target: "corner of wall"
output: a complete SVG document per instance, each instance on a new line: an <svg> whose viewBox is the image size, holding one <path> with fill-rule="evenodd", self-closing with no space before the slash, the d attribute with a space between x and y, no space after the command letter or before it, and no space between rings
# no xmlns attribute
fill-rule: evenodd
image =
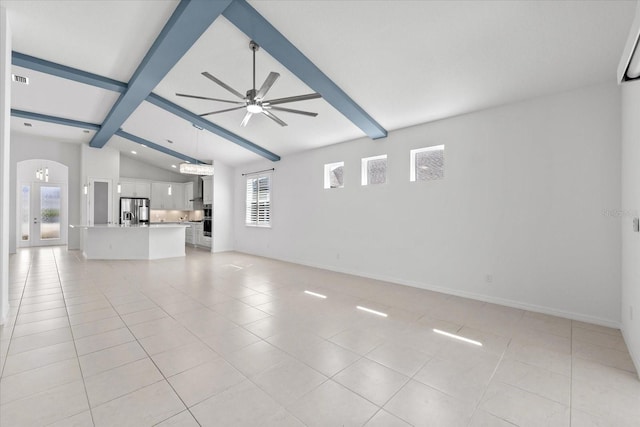
<svg viewBox="0 0 640 427"><path fill-rule="evenodd" d="M0 240L0 324L4 324L7 319L9 311L8 295L9 277L8 273L9 263L9 257L10 201L10 120L11 78L11 62L12 36L7 11L4 7L0 7L0 87L2 88L0 96L0 179L1 186L0 191L0 236L3 236Z"/></svg>
<svg viewBox="0 0 640 427"><path fill-rule="evenodd" d="M621 219L622 251L621 268L622 272L621 297L621 311L622 325L621 329L628 349L640 377L640 265L640 233L633 231L633 219L640 217L640 170L638 166L640 162L640 122L638 118L640 114L640 80L622 83L622 163L621 168L622 194Z"/></svg>

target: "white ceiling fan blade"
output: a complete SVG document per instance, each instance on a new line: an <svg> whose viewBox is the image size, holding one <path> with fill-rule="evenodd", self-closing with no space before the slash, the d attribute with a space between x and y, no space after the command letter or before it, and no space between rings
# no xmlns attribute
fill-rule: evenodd
<svg viewBox="0 0 640 427"><path fill-rule="evenodd" d="M237 104L240 105L240 104L244 105L245 103L246 102L238 101L234 101L215 98L193 95L178 93L176 93L176 96L183 97L192 98L196 99L209 100L227 103Z"/></svg>
<svg viewBox="0 0 640 427"><path fill-rule="evenodd" d="M285 126L287 126L287 124L276 116L266 110L263 110L262 113L273 120L277 123L284 127Z"/></svg>
<svg viewBox="0 0 640 427"><path fill-rule="evenodd" d="M221 110L214 111L202 114L200 114L200 117L208 116L209 115L221 113L231 111L242 109L246 108L245 107L244 104L243 106L237 107Z"/></svg>
<svg viewBox="0 0 640 427"><path fill-rule="evenodd" d="M263 104L272 105L307 100L321 98L321 95L317 93L310 94L281 98L264 101Z"/></svg>
<svg viewBox="0 0 640 427"><path fill-rule="evenodd" d="M268 76L259 90L255 96L256 101L257 100L262 100L266 94L270 89L277 79L279 78L280 74L275 72L270 72Z"/></svg>
<svg viewBox="0 0 640 427"><path fill-rule="evenodd" d="M270 109L292 113L315 117L319 114L318 113L305 111L301 110L285 108L284 107L270 106L263 106L264 109Z"/></svg>
<svg viewBox="0 0 640 427"><path fill-rule="evenodd" d="M202 75L211 80L236 96L241 99L245 99L245 96L241 94L237 91L226 84L209 73L205 71Z"/></svg>
<svg viewBox="0 0 640 427"><path fill-rule="evenodd" d="M241 123L241 126L244 127L247 125L250 119L253 114L254 113L252 113L248 111L245 116Z"/></svg>

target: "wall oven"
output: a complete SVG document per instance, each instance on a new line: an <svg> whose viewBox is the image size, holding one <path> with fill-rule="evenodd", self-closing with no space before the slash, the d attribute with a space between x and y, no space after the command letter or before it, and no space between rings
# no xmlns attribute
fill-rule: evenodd
<svg viewBox="0 0 640 427"><path fill-rule="evenodd" d="M203 219L203 235L209 237L213 236L212 235L212 205L208 204L205 204L203 208L204 212Z"/></svg>

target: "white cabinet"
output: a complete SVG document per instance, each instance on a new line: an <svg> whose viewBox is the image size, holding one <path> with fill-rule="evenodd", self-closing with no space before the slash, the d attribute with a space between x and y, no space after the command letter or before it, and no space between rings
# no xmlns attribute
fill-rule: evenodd
<svg viewBox="0 0 640 427"><path fill-rule="evenodd" d="M168 191L169 183L161 182L152 182L151 185L151 209L170 209L164 205L168 205L167 203Z"/></svg>
<svg viewBox="0 0 640 427"><path fill-rule="evenodd" d="M151 195L151 186L149 182L143 181L120 181L121 190L120 197L128 197L149 198Z"/></svg>
<svg viewBox="0 0 640 427"><path fill-rule="evenodd" d="M151 186L149 182L140 181L136 181L135 184L135 197L146 198L150 198L151 194Z"/></svg>
<svg viewBox="0 0 640 427"><path fill-rule="evenodd" d="M190 224L190 227L186 227L185 230L185 240L186 244L194 245L195 246L197 244L195 236L196 236L196 232L195 230L196 226L194 224Z"/></svg>
<svg viewBox="0 0 640 427"><path fill-rule="evenodd" d="M213 177L211 176L200 177L203 181L203 204L207 205L213 204Z"/></svg>
<svg viewBox="0 0 640 427"><path fill-rule="evenodd" d="M212 247L212 237L208 236L201 235L200 237L199 235L199 241L198 245L210 248Z"/></svg>
<svg viewBox="0 0 640 427"><path fill-rule="evenodd" d="M135 182L131 182L121 181L120 184L121 193L120 191L120 197L135 197L136 184Z"/></svg>
<svg viewBox="0 0 640 427"><path fill-rule="evenodd" d="M191 223L191 236L188 229L185 236L187 243L203 247L211 248L212 244L212 238L209 236L204 236L203 233L203 222Z"/></svg>
<svg viewBox="0 0 640 427"><path fill-rule="evenodd" d="M164 209L179 210L184 210L184 185L181 183L170 183L171 189L171 195L168 195L166 202L168 207Z"/></svg>
<svg viewBox="0 0 640 427"><path fill-rule="evenodd" d="M184 185L183 210L193 210L194 187L193 182L184 183Z"/></svg>
<svg viewBox="0 0 640 427"><path fill-rule="evenodd" d="M151 185L151 208L161 210L193 210L193 202L188 201L193 199L193 183L152 182ZM171 187L171 194L169 194L169 187Z"/></svg>

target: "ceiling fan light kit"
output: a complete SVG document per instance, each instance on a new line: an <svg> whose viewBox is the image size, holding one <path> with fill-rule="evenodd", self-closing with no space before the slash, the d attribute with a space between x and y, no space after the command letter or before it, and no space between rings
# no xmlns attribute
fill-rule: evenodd
<svg viewBox="0 0 640 427"><path fill-rule="evenodd" d="M267 93L280 76L280 74L275 72L270 72L260 89L256 90L255 54L259 49L259 45L253 40L248 44L253 53L253 88L248 90L245 96L206 71L202 72L202 75L220 86L240 99L240 101L228 100L180 93L176 93L176 96L220 102L229 103L237 105L236 107L199 114L201 117L226 112L245 109L246 113L241 123L242 127L246 126L251 118L255 114L263 114L282 126L286 126L288 124L272 113L272 110L314 117L318 115L317 113L275 106L281 104L307 100L320 98L321 94L315 93L269 100L264 99Z"/></svg>

